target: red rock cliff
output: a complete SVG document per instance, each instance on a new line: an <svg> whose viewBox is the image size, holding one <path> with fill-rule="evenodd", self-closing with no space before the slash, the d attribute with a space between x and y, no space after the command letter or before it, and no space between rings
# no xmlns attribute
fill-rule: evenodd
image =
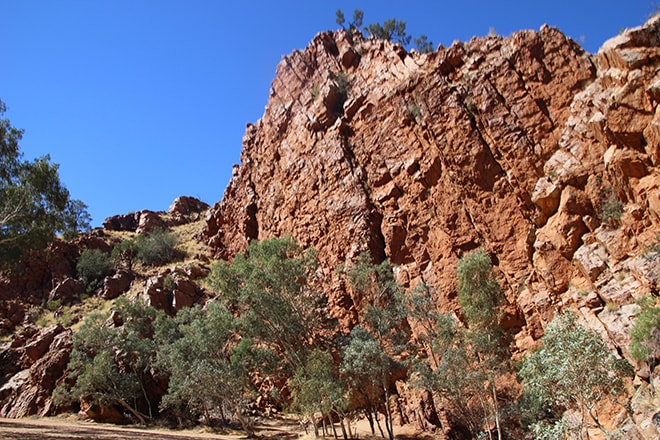
<svg viewBox="0 0 660 440"><path fill-rule="evenodd" d="M287 234L318 250L325 274L332 278L335 266L366 250L378 258L388 258L397 266L399 281L411 288L422 280L438 288L442 309L455 308L455 267L461 254L482 245L492 256L510 304L509 325L519 329L517 343L522 350L539 337L555 309L569 305L579 308L592 326L622 345L627 335L602 306L611 302L624 306L658 288L658 260L653 268L636 258L660 232L660 112L659 40L660 18L656 17L640 28L629 30L607 42L597 54L588 54L558 30L544 25L539 32L523 31L507 37L476 38L426 55L410 53L388 42L369 40L350 41L344 32L320 33L304 51L296 51L280 61L263 118L246 128L241 159L222 199L210 212L203 235L218 257L227 259L244 249L248 241ZM359 307L336 278L328 292L335 311L346 324L353 323ZM619 221L603 221L603 211L613 206L624 214Z"/></svg>

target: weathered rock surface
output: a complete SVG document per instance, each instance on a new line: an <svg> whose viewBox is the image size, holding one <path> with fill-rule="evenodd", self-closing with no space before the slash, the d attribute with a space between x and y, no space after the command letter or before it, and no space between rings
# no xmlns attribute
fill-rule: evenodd
<svg viewBox="0 0 660 440"><path fill-rule="evenodd" d="M102 298L107 300L116 298L127 291L129 288L133 279L133 275L131 272L124 270L118 270L114 275L106 277L103 282L103 289L100 295Z"/></svg>
<svg viewBox="0 0 660 440"><path fill-rule="evenodd" d="M203 237L219 259L229 259L244 249L250 240L289 235L318 250L332 312L346 327L356 323L361 306L348 292L333 269L366 250L378 260L389 258L398 268L398 279L409 289L423 281L437 288L439 309L455 311L455 269L459 256L482 245L491 255L512 311L516 345L520 351L531 349L558 308L579 308L587 321L627 357L628 331L637 310L631 304L635 299L658 291L657 258L641 260L645 247L660 234L660 75L660 17L655 17L643 26L627 31L607 42L597 54L588 54L557 30L544 25L539 31L520 31L509 37L475 38L429 54L408 53L389 42L367 40L352 44L343 32L318 34L305 50L294 52L280 61L263 117L246 128L241 159L222 199L208 212ZM615 213L607 222L603 212Z"/></svg>
<svg viewBox="0 0 660 440"><path fill-rule="evenodd" d="M5 346L0 348L0 360L12 362L11 364L3 364L2 372L3 376L9 375L0 388L0 416L13 418L26 417L32 415L46 416L51 414L53 407L52 394L55 387L63 375L69 360L72 347L72 332L59 325L55 325L43 329L32 336L24 347L20 342L15 346Z"/></svg>

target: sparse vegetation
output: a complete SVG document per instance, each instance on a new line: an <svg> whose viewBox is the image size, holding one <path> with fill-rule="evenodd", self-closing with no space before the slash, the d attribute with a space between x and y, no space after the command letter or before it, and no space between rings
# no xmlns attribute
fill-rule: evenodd
<svg viewBox="0 0 660 440"><path fill-rule="evenodd" d="M655 370L660 354L660 308L655 306L655 299L650 297L640 303L641 310L635 319L633 328L630 333L631 340L630 349L630 353L634 360L648 363L651 372L651 376L649 382L653 388L653 378Z"/></svg>
<svg viewBox="0 0 660 440"><path fill-rule="evenodd" d="M408 300L409 317L424 329L417 341L428 356L420 356L427 361L418 362L415 367L418 375L417 386L430 390L438 396L458 425L465 427L474 438L504 438L505 433L502 424L503 413L495 384L503 375L512 372L505 335L499 324L501 297L499 285L493 275L491 260L482 248L460 258L457 273L459 302L465 317L465 324L460 323L454 313L440 314L434 307L433 290L427 285L418 286Z"/></svg>
<svg viewBox="0 0 660 440"><path fill-rule="evenodd" d="M123 268L129 271L133 271L133 266L138 255L138 245L135 239L126 239L114 246L111 254L111 258L114 264L117 269Z"/></svg>
<svg viewBox="0 0 660 440"><path fill-rule="evenodd" d="M363 11L358 9L354 10L352 21L349 24L348 28L344 27L346 22L344 13L339 8L336 12L336 23L344 28L348 33L351 40L356 32L364 31L368 33L371 38L380 39L394 42L399 44L404 47L409 46L413 38L406 31L406 22L393 18L385 20L383 23L372 23L362 28L364 16ZM433 44L426 35L421 35L414 40L417 50L422 53L433 52Z"/></svg>
<svg viewBox="0 0 660 440"><path fill-rule="evenodd" d="M415 121L422 117L422 115L421 108L415 103L411 103L407 105L405 112L408 119L412 121Z"/></svg>
<svg viewBox="0 0 660 440"><path fill-rule="evenodd" d="M618 198L611 187L605 191L604 201L602 201L601 210L601 219L602 223L608 223L606 224L616 223L622 218L624 205Z"/></svg>
<svg viewBox="0 0 660 440"><path fill-rule="evenodd" d="M601 217L603 222L606 223L610 222L610 220L619 221L623 213L623 204L617 199L612 200L608 201L603 205Z"/></svg>
<svg viewBox="0 0 660 440"><path fill-rule="evenodd" d="M135 247L137 251L137 257L143 264L150 265L160 265L168 263L178 258L179 254L176 249L177 241L177 237L172 233L163 229L156 229L148 235L138 235L135 240Z"/></svg>

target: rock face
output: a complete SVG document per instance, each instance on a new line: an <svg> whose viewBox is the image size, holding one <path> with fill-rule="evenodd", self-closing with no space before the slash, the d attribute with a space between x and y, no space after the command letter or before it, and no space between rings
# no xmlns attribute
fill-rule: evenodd
<svg viewBox="0 0 660 440"><path fill-rule="evenodd" d="M72 332L59 325L55 325L38 331L35 329L27 340L25 346L21 346L24 342L15 337L13 343L0 348L0 358L2 362L0 369L0 374L3 379L3 384L0 388L0 416L13 418L26 417L32 415L48 416L53 409L52 392L61 378L68 363L72 347Z"/></svg>
<svg viewBox="0 0 660 440"><path fill-rule="evenodd" d="M509 37L475 38L429 54L409 53L395 45L379 40L350 41L344 32L320 33L304 51L295 51L279 63L263 118L246 128L241 159L221 201L209 211L203 236L218 258L230 259L252 240L289 235L318 250L332 311L345 326L354 324L360 311L333 268L366 250L378 260L389 258L398 268L398 280L409 289L423 281L437 288L439 309L455 311L455 270L459 256L482 245L491 255L510 306L510 318L520 352L532 347L557 309L578 308L586 323L599 331L627 356L627 326L635 313L634 299L657 291L657 273L635 259L660 233L660 75L660 17L655 17L643 26L627 31L607 42L597 54L588 54L558 30L545 26L538 31L521 31ZM602 307L608 302L620 307L620 320Z"/></svg>

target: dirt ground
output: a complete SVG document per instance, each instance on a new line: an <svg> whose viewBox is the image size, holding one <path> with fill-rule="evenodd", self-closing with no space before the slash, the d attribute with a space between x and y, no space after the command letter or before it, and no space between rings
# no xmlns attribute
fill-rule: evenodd
<svg viewBox="0 0 660 440"><path fill-rule="evenodd" d="M151 429L136 427L126 427L82 421L76 418L51 417L44 418L8 419L0 418L0 439L5 440L120 440L124 439L137 440L196 440L207 439L230 440L245 440L244 433L218 433L210 432L204 429L175 431L162 429ZM302 440L313 439L312 435L307 436L293 420L269 420L256 425L258 438L272 440ZM440 437L427 434L416 433L407 427L399 427L395 429L396 437L403 440L439 440ZM366 439L372 438L368 433L366 423L359 422L355 428L359 438Z"/></svg>
<svg viewBox="0 0 660 440"><path fill-rule="evenodd" d="M0 419L0 440L58 440L62 439L81 440L118 440L122 439L141 440L191 440L208 439L237 440L246 438L241 433L233 434L223 434L208 432L202 429L178 431L140 428L136 427L126 427L88 422L58 417L50 418ZM258 426L258 433L261 438L269 438L280 440L298 439L299 434L292 425L275 421L266 425Z"/></svg>

